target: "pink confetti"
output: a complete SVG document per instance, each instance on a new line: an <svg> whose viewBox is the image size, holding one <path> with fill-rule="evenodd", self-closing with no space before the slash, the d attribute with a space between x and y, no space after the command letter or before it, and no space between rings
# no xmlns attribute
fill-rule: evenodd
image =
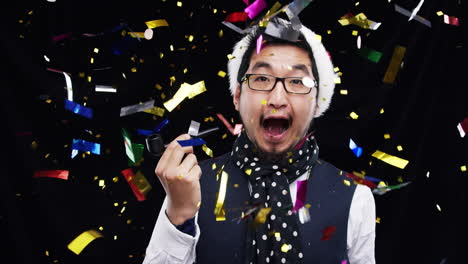
<svg viewBox="0 0 468 264"><path fill-rule="evenodd" d="M66 33L52 37L52 41L56 42L60 41L64 39L66 39L72 36L72 34L73 33L69 32L67 33Z"/></svg>
<svg viewBox="0 0 468 264"><path fill-rule="evenodd" d="M257 0L245 8L244 13L245 11L248 15L250 19L252 19L256 17L262 10L266 8L266 4L265 0Z"/></svg>
<svg viewBox="0 0 468 264"><path fill-rule="evenodd" d="M348 263L347 260L344 260L340 263L343 264L347 264Z"/></svg>
<svg viewBox="0 0 468 264"><path fill-rule="evenodd" d="M449 16L444 14L444 23L456 26L459 26L459 20L458 18L453 16Z"/></svg>
<svg viewBox="0 0 468 264"><path fill-rule="evenodd" d="M243 0L243 1L247 6L249 4L249 0Z"/></svg>
<svg viewBox="0 0 468 264"><path fill-rule="evenodd" d="M293 210L293 212L297 212L298 210L304 206L306 197L307 189L307 180L303 180L305 181L297 181L297 194L295 204Z"/></svg>
<svg viewBox="0 0 468 264"><path fill-rule="evenodd" d="M242 124L236 124L232 133L233 135L237 135L241 133L243 126Z"/></svg>
<svg viewBox="0 0 468 264"><path fill-rule="evenodd" d="M457 128L459 131L461 137L463 138L468 131L468 118L465 118L464 120L460 122L457 126Z"/></svg>
<svg viewBox="0 0 468 264"><path fill-rule="evenodd" d="M242 129L242 124L236 124L234 129L232 126L224 117L221 113L216 113L217 116L223 123L230 132L232 135L236 135L240 133Z"/></svg>
<svg viewBox="0 0 468 264"><path fill-rule="evenodd" d="M262 48L263 40L263 35L261 35L257 38L256 45L256 53L259 54Z"/></svg>
<svg viewBox="0 0 468 264"><path fill-rule="evenodd" d="M68 180L69 175L69 171L65 170L46 170L44 171L36 171L33 176L33 178L40 178L44 177L49 178L56 178L66 180Z"/></svg>

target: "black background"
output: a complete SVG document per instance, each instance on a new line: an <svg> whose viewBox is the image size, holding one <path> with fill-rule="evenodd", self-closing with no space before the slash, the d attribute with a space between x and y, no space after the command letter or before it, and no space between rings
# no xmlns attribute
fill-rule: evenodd
<svg viewBox="0 0 468 264"><path fill-rule="evenodd" d="M119 118L120 107L154 99L157 107L171 97L182 82L193 83L204 80L208 91L181 103L180 107L165 115L169 122L162 132L167 142L187 131L191 120L202 122L201 131L216 126L221 129L205 139L216 156L228 151L234 138L214 114L221 113L234 122L239 122L228 91L228 78L218 77L218 70L226 71L227 56L240 35L221 24L229 13L243 11L245 4L241 1L183 1L179 8L174 0L158 1L59 1L52 3L45 1L22 1L2 10L1 57L2 164L0 222L2 243L0 261L6 263L141 263L165 193L153 173L156 162L145 153L143 161L132 169L143 173L153 187L145 201L138 202L120 172L129 168L120 129L128 129L134 143L144 144L144 137L137 134L135 129L151 129L163 120L144 112ZM465 50L467 32L463 15L468 9L461 0L425 1L418 14L432 22L431 28L394 11L395 3L411 11L420 1L365 0L361 1L316 0L300 14L301 22L320 35L334 62L343 74L327 113L314 124L323 159L346 171L365 172L392 185L411 181L409 186L375 197L378 217L376 245L376 263L442 263L463 263L462 250L466 244L465 237L466 187L468 174L459 168L468 161L466 137L461 138L455 126L468 115ZM145 20L166 19L170 27L155 28L152 40L133 40L119 56L111 51L123 38L120 31L110 31L122 23L135 32L146 30ZM64 110L65 80L62 74L46 71L47 67L71 73L75 101L94 109L94 119L88 119ZM382 80L396 45L407 47L403 65L394 84L384 84ZM76 236L89 229L101 228L104 236L91 242L79 256L66 248ZM363 11L369 19L383 24L375 31L354 26L341 26L337 20L347 13L357 14ZM102 155L80 153L74 159L70 158L72 138L101 143ZM370 157L376 149L409 160L408 166L402 170ZM363 46L383 53L379 63L374 63L359 55L353 30L358 30ZM37 170L70 170L68 181L50 178L31 178ZM114 94L94 92L95 84L113 85L119 91ZM438 10L460 19L460 26L446 25ZM358 159L348 147L350 137L363 149L363 155ZM51 37L72 32L72 37L56 42ZM199 160L209 158L203 151L197 149ZM105 33L95 37L84 37L84 33ZM99 187L96 177L105 181L106 188ZM353 111L360 115L356 121L348 115ZM340 95L340 89L348 89L348 95ZM79 74L93 77L90 83ZM209 116L215 117L213 122L203 122ZM155 83L163 87L161 92L155 88ZM235 23L243 29L247 23ZM170 76L177 80L170 86ZM188 41L189 34L194 36L193 42ZM99 48L99 54L93 53L93 48ZM165 100L161 99L162 91L167 96ZM275 1L267 1L270 8ZM96 63L89 64L92 56ZM396 150L400 144L404 151ZM383 138L389 132L390 139Z"/></svg>

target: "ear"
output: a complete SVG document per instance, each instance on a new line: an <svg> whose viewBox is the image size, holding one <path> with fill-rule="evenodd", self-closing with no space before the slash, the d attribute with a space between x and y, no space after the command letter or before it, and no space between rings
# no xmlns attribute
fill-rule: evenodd
<svg viewBox="0 0 468 264"><path fill-rule="evenodd" d="M239 106L241 89L240 84L238 84L235 90L233 97L233 103L235 107L236 110L239 111Z"/></svg>

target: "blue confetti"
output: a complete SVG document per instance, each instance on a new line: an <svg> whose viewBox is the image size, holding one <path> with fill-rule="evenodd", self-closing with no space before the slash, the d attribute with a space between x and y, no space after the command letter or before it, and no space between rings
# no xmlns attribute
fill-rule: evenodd
<svg viewBox="0 0 468 264"><path fill-rule="evenodd" d="M73 139L72 148L73 149L75 149L79 151L85 151L83 152L89 151L94 154L99 155L100 155L100 144L98 143L89 142L84 140L78 139Z"/></svg>
<svg viewBox="0 0 468 264"><path fill-rule="evenodd" d="M159 124L154 128L154 132L158 133L161 129L169 123L169 121L167 118Z"/></svg>
<svg viewBox="0 0 468 264"><path fill-rule="evenodd" d="M156 132L153 132L155 131L142 129L137 129L137 133L140 135L142 135L147 136L152 134Z"/></svg>
<svg viewBox="0 0 468 264"><path fill-rule="evenodd" d="M360 157L362 155L363 151L363 149L362 148L357 146L355 142L351 139L350 139L349 143L349 147L357 157Z"/></svg>
<svg viewBox="0 0 468 264"><path fill-rule="evenodd" d="M193 138L195 139L183 140L178 140L178 142L182 147L193 146L197 146L206 144L206 142L201 138Z"/></svg>
<svg viewBox="0 0 468 264"><path fill-rule="evenodd" d="M79 104L69 100L65 99L65 109L66 109L74 113L88 118L91 119L93 115L93 111L92 109Z"/></svg>
<svg viewBox="0 0 468 264"><path fill-rule="evenodd" d="M360 147L356 147L356 148L352 150L354 154L358 157L360 157L362 155L363 151L364 150Z"/></svg>

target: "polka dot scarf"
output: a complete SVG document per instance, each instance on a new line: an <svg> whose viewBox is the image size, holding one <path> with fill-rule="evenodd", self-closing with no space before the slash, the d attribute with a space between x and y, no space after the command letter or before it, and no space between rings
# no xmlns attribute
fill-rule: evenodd
<svg viewBox="0 0 468 264"><path fill-rule="evenodd" d="M298 228L298 217L292 210L294 206L290 193L289 184L293 182L300 176L311 169L318 157L318 149L314 136L307 135L292 151L288 153L283 161L276 163L258 159L257 152L243 131L234 143L231 155L236 165L242 170L252 186L250 198L250 204L258 209L248 218L249 226L247 233L247 245L246 263L250 264L269 263L302 263L303 255L300 236ZM264 212L270 210L265 218L260 221L262 208Z"/></svg>

